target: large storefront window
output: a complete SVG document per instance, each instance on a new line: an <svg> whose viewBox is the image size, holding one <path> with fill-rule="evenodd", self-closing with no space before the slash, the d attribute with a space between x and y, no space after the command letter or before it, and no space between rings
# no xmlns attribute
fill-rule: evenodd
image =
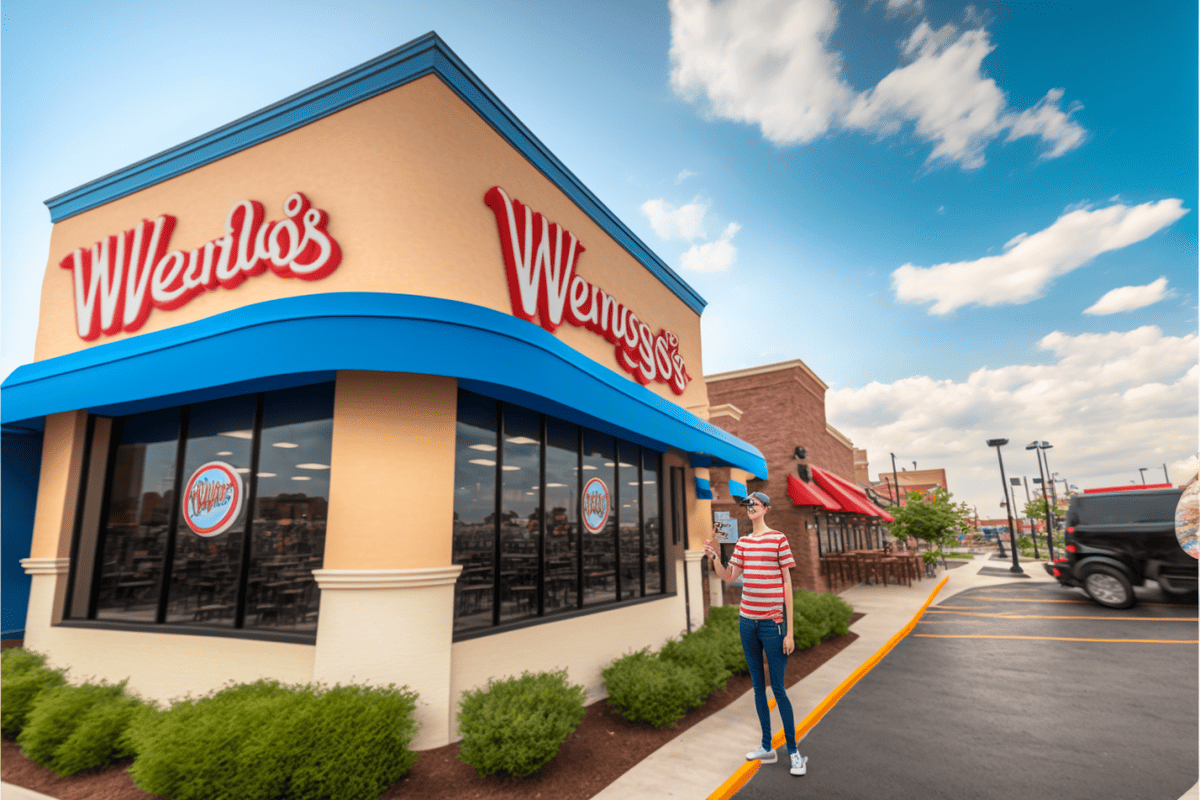
<svg viewBox="0 0 1200 800"><path fill-rule="evenodd" d="M330 383L211 401L108 420L97 418L91 443L94 454L82 497L84 510L76 537L67 618L168 625L173 630L259 630L312 639L316 630L318 591L311 572L322 564L329 493L334 384ZM205 483L221 486L220 496L238 497L241 508L208 529L196 521L207 500ZM232 472L241 477L241 495L234 480L219 478Z"/></svg>
<svg viewBox="0 0 1200 800"><path fill-rule="evenodd" d="M663 592L659 500L660 454L601 433L463 390L459 392L456 451L453 559L463 566L455 591L455 634L466 633Z"/></svg>

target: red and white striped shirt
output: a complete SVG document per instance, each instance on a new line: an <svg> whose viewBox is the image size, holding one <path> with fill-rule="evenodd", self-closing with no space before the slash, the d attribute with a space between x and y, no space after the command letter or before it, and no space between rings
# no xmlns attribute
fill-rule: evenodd
<svg viewBox="0 0 1200 800"><path fill-rule="evenodd" d="M739 612L741 616L753 619L771 619L777 623L784 622L784 592L782 568L794 568L795 564L786 536L778 531L770 530L759 536L739 538L729 562L743 570L742 596Z"/></svg>

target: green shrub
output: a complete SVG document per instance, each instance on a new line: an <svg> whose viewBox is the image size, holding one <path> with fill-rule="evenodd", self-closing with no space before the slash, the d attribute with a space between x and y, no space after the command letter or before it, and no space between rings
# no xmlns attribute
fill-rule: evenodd
<svg viewBox="0 0 1200 800"><path fill-rule="evenodd" d="M632 721L644 721L656 727L661 727L675 722L682 718L689 709L702 703L709 693L701 679L691 670L675 662L663 659L646 648L618 659L602 672L608 694L608 704L615 712Z"/></svg>
<svg viewBox="0 0 1200 800"><path fill-rule="evenodd" d="M723 606L710 609L709 616L704 625L699 632L711 637L715 643L717 652L723 666L733 674L746 674L748 670L740 637L738 606Z"/></svg>
<svg viewBox="0 0 1200 800"><path fill-rule="evenodd" d="M671 639L660 649L659 657L664 660L676 663L692 672L700 681L706 697L714 691L723 688L732 673L724 664L724 657L718 631L702 627L694 632L684 635L678 640Z"/></svg>
<svg viewBox="0 0 1200 800"><path fill-rule="evenodd" d="M101 767L120 757L118 741L140 701L126 694L124 682L114 685L103 682L99 684L86 683L80 686L63 685L46 689L36 697L24 728L16 740L29 758L62 776L86 769Z"/></svg>
<svg viewBox="0 0 1200 800"><path fill-rule="evenodd" d="M65 671L45 667L46 656L21 648L10 648L0 651L0 670L2 674L0 681L0 730L5 736L14 737L20 734L26 723L38 695L45 690L66 684Z"/></svg>
<svg viewBox="0 0 1200 800"><path fill-rule="evenodd" d="M462 736L459 758L474 767L482 777L499 773L523 777L534 772L556 755L562 743L584 719L586 691L583 686L568 684L566 669L557 672L523 673L521 677L489 682L488 687L464 692L460 701L459 730Z"/></svg>
<svg viewBox="0 0 1200 800"><path fill-rule="evenodd" d="M269 800L273 798L325 798L345 800L376 796L410 769L418 756L408 748L417 727L413 717L417 695L404 689L357 686L286 686L277 682L261 680L255 683L234 685L197 699L178 701L168 711L136 713L124 743L138 753L129 773L144 791L181 800Z"/></svg>

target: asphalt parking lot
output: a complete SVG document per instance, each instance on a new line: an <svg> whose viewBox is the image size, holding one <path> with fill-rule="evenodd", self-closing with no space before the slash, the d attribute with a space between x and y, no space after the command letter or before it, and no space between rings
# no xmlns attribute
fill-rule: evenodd
<svg viewBox="0 0 1200 800"><path fill-rule="evenodd" d="M1195 597L1175 601L1154 590L1139 590L1139 605L1117 611L1092 603L1082 592L1050 583L1017 582L969 589L932 605L913 630L812 729L800 744L800 752L810 758L806 777L789 775L786 748L780 748L780 762L763 766L737 794L739 800L790 797L857 800L869 798L979 799L1024 798L1176 800L1196 783L1200 661Z"/></svg>

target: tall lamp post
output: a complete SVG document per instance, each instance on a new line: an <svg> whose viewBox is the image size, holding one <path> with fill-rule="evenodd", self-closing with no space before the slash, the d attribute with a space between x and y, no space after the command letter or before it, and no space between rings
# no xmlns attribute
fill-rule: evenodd
<svg viewBox="0 0 1200 800"><path fill-rule="evenodd" d="M893 466L893 477L895 489L895 496L897 508L901 505L900 496L900 488L898 480L898 475L896 465L896 461L894 453L890 453Z"/></svg>
<svg viewBox="0 0 1200 800"><path fill-rule="evenodd" d="M1146 485L1145 473L1148 468L1139 468L1140 475L1143 485Z"/></svg>
<svg viewBox="0 0 1200 800"><path fill-rule="evenodd" d="M1050 501L1046 491L1046 473L1049 469L1047 460L1043 469L1044 450L1053 447L1047 441L1035 441L1026 446L1026 450L1037 450L1039 472L1042 478L1041 490L1045 504L1046 516L1046 529L1048 554L1051 561L1054 561L1053 534L1055 527L1053 514L1050 509Z"/></svg>
<svg viewBox="0 0 1200 800"><path fill-rule="evenodd" d="M1007 515L1013 564L1009 571L1015 574L1025 574L1019 563L1010 502L1009 503L1008 482L1004 470L1000 447L1008 443L1009 439L987 439L987 445L996 448L1001 475Z"/></svg>

